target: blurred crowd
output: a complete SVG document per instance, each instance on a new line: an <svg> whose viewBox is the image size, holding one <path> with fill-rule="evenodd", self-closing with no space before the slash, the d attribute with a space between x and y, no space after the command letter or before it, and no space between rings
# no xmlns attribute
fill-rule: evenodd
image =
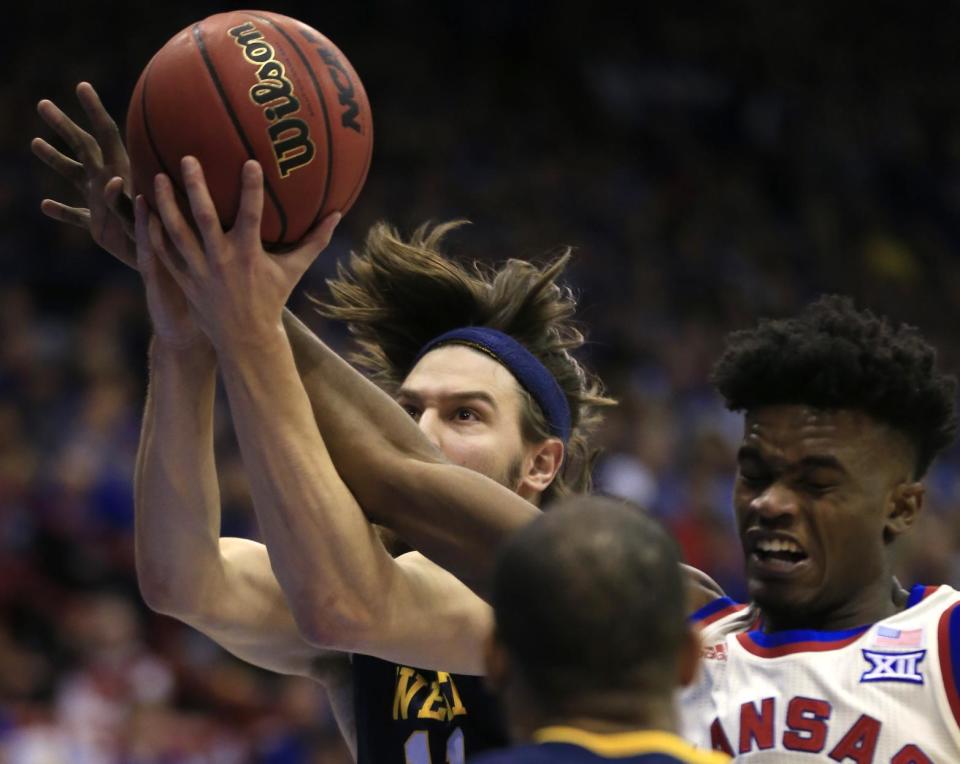
<svg viewBox="0 0 960 764"><path fill-rule="evenodd" d="M739 418L723 409L707 378L727 332L767 315L787 315L826 290L853 294L861 304L915 324L936 344L948 369L960 370L956 332L960 287L960 69L955 53L953 7L897 4L669 4L608 13L570 1L460 4L371 1L317 12L314 5L281 2L269 6L314 24L337 42L364 78L374 111L377 144L367 188L295 298L296 310L340 350L350 348L343 329L312 316L307 299L375 219L390 219L407 232L426 219L469 218L475 223L452 236L451 250L468 258L544 257L570 244L578 251L569 279L579 294L590 341L583 355L621 402L598 437L606 451L595 472L600 490L630 498L659 516L676 534L690 563L710 572L733 596L742 595L741 557L732 526L730 499ZM75 3L62 11L63 36L33 31L15 44L36 64L0 82L0 99L19 118L0 121L0 671L0 762L348 762L323 692L306 681L268 675L229 657L201 635L143 607L133 569L132 477L144 391L149 324L136 275L91 245L87 233L45 220L37 209L44 196L78 203L70 188L28 153L29 136L47 133L31 112L37 99L50 96L79 117L70 89L80 78L92 81L120 122L137 74L153 51L182 26L221 6L172 2L147 25L147 4ZM960 449L954 447L932 468L926 514L899 562L902 583L960 583ZM258 536L239 457L223 402L219 403L217 444L225 535Z"/></svg>

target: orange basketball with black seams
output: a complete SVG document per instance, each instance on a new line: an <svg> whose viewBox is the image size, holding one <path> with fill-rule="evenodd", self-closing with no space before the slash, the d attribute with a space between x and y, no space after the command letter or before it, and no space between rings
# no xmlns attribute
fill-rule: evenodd
<svg viewBox="0 0 960 764"><path fill-rule="evenodd" d="M178 33L149 61L134 90L127 116L127 140L135 188L154 208L153 177L160 172L168 174L183 199L180 158L191 154L200 160L215 205L224 226L231 227L239 206L241 169L246 159L258 159L264 170L265 199L261 236L267 246L287 246L298 242L316 221L335 211L346 212L356 199L366 178L372 153L373 129L369 104L364 88L349 61L326 37L300 21L268 11L234 11L210 16Z"/></svg>

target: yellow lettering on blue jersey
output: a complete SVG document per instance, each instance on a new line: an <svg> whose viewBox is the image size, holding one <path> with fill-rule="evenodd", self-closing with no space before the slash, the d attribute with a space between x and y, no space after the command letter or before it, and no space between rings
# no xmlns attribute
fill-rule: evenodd
<svg viewBox="0 0 960 764"><path fill-rule="evenodd" d="M440 682L435 680L431 684L431 689L430 693L423 703L416 717L423 719L426 718L441 721L447 720L448 716L449 707L446 700L441 693Z"/></svg>
<svg viewBox="0 0 960 764"><path fill-rule="evenodd" d="M435 680L429 681L421 673L410 667L398 666L393 708L393 720L409 719L412 704L417 718L441 721L449 721L459 716L464 716L468 713L454 682L453 677L447 672L437 672ZM425 688L428 692L419 704L414 703Z"/></svg>
<svg viewBox="0 0 960 764"><path fill-rule="evenodd" d="M397 681L393 707L393 719L407 719L410 705L417 692L428 684L425 680L410 667L398 667ZM411 687L410 682L413 677L415 680Z"/></svg>
<svg viewBox="0 0 960 764"><path fill-rule="evenodd" d="M468 711L463 704L452 677L448 672L438 672L438 682L441 684L447 683L450 689L450 693L452 697L453 705L451 708L448 701L448 719L452 719L457 716L466 715Z"/></svg>

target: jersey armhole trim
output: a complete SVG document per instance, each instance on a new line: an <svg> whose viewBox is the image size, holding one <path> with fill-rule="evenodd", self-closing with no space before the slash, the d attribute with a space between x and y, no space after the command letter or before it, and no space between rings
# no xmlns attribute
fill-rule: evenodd
<svg viewBox="0 0 960 764"><path fill-rule="evenodd" d="M944 687L955 724L960 727L960 663L960 602L956 602L941 615L938 630L938 651Z"/></svg>
<svg viewBox="0 0 960 764"><path fill-rule="evenodd" d="M744 604L736 602L729 597L723 596L700 608L688 617L689 623L703 627L707 626L735 612L742 610L748 606Z"/></svg>
<svg viewBox="0 0 960 764"><path fill-rule="evenodd" d="M915 584L911 589L905 608L908 609L916 605L927 598L939 589L939 585L927 586L920 584Z"/></svg>

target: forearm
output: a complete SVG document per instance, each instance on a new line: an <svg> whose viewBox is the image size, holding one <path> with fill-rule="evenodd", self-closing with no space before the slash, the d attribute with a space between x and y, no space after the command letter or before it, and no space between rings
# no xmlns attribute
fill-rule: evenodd
<svg viewBox="0 0 960 764"><path fill-rule="evenodd" d="M340 634L348 642L351 633L368 629L383 596L391 562L368 521L333 466L301 383L288 340L278 325L275 333L252 348L232 348L219 354L222 373L261 531L270 553L271 564L303 633L316 638L319 632ZM350 645L328 644L331 648Z"/></svg>
<svg viewBox="0 0 960 764"><path fill-rule="evenodd" d="M284 311L284 323L313 412L336 468L371 520L393 529L400 537L475 588L482 589L488 579L493 550L501 540L537 515L537 509L505 488L476 473L449 464L396 402L327 346L290 312Z"/></svg>
<svg viewBox="0 0 960 764"><path fill-rule="evenodd" d="M138 455L135 480L135 536L137 573L143 595L152 608L174 615L198 609L220 569L219 531L220 527L220 503L214 459L213 436L213 406L215 391L215 356L210 346L198 345L186 350L173 350L154 341L151 347L150 380Z"/></svg>
<svg viewBox="0 0 960 764"><path fill-rule="evenodd" d="M381 456L394 455L426 462L443 463L447 460L423 434L408 414L386 393L330 348L290 311L284 309L283 322L303 385L308 395L314 414L340 473L349 484L360 477ZM390 489L379 481L367 481L366 485L351 486L359 498L372 499L376 505L383 505L383 519L393 519ZM371 454L369 445L379 450ZM362 501L365 510L371 509Z"/></svg>

